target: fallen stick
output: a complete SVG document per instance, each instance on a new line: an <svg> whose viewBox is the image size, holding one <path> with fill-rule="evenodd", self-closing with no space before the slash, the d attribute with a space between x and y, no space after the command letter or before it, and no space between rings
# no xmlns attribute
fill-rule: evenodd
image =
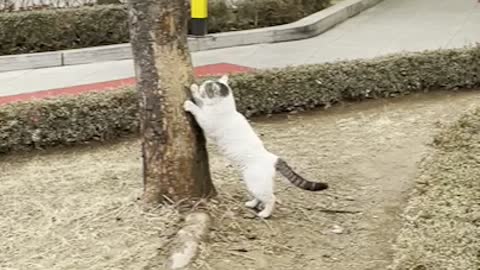
<svg viewBox="0 0 480 270"><path fill-rule="evenodd" d="M183 228L178 231L174 240L173 241L173 248L171 254L165 264L165 269L170 270L175 270L184 269L192 263L193 259L197 256L200 243L207 236L212 218L207 213L201 212L193 212L195 213L188 214L185 219L185 224Z"/></svg>
<svg viewBox="0 0 480 270"><path fill-rule="evenodd" d="M358 210L346 210L328 209L320 209L319 211L326 213L333 214L357 214L362 212Z"/></svg>

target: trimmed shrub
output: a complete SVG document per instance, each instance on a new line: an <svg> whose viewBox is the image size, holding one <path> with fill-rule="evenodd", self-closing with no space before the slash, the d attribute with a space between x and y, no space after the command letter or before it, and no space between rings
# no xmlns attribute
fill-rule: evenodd
<svg viewBox="0 0 480 270"><path fill-rule="evenodd" d="M329 106L343 100L357 100L403 96L414 92L441 89L451 89L480 87L480 46L471 48L433 51L420 53L400 54L368 60L361 60L275 69L231 76L231 85L236 97L238 110L248 116L308 109L321 106ZM122 90L53 99L7 105L0 108L0 152L6 152L17 149L86 142L92 140L103 140L120 136L124 134L136 132L138 126L137 113L137 101L134 88Z"/></svg>
<svg viewBox="0 0 480 270"><path fill-rule="evenodd" d="M127 6L121 5L99 5L99 6L49 10L39 10L9 13L0 13L0 55L7 55L81 48L124 43L129 43L128 18ZM210 5L209 26L210 32L220 32L256 28L293 22L307 15L318 11L328 6L330 0L259 0L240 2L236 8L229 7L222 1L213 1Z"/></svg>
<svg viewBox="0 0 480 270"><path fill-rule="evenodd" d="M25 12L6 13L0 14L0 55L4 55L28 53L80 48L129 42L129 37L126 7L119 5L104 5L93 7L85 7L74 9L50 10L40 10Z"/></svg>
<svg viewBox="0 0 480 270"><path fill-rule="evenodd" d="M330 0L277 0L243 1L239 2L233 9L222 0L217 0L210 3L209 10L210 14L208 24L209 32L213 33L229 31L242 30L286 24L300 19L330 6Z"/></svg>
<svg viewBox="0 0 480 270"><path fill-rule="evenodd" d="M81 142L94 141L102 141L137 132L138 124L138 110L135 91L131 89L124 89L108 92L86 94L74 97L67 97L30 102L18 103L0 107L0 153L15 149L44 147L56 145L67 145Z"/></svg>
<svg viewBox="0 0 480 270"><path fill-rule="evenodd" d="M308 109L320 106L328 106L342 100L359 100L371 98L385 98L405 95L415 92L433 89L447 89L472 88L480 86L480 45L472 48L430 51L415 53L397 54L365 60L344 61L331 63L274 69L251 74L244 74L235 76L232 82L232 86L239 100L238 105L239 110L249 115L272 113Z"/></svg>

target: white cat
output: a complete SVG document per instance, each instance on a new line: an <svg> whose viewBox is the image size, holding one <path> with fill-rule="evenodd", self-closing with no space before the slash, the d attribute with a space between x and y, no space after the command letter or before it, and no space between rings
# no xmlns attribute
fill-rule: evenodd
<svg viewBox="0 0 480 270"><path fill-rule="evenodd" d="M245 203L246 207L254 208L263 204L263 210L258 213L258 217L267 218L272 214L276 198L273 193L275 172L278 171L294 185L304 190L317 191L327 189L328 184L307 181L292 170L285 161L266 150L262 142L244 116L237 111L232 91L228 84L228 76L224 75L217 81L207 80L200 85L192 84L190 88L194 101L187 100L184 104L184 109L192 114L208 139L213 141L233 164L240 169L248 190L254 199Z"/></svg>

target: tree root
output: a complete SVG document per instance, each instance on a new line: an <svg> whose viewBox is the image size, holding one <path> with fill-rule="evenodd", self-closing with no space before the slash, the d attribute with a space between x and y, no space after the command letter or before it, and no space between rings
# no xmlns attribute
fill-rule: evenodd
<svg viewBox="0 0 480 270"><path fill-rule="evenodd" d="M185 219L185 224L183 228L179 230L175 237L171 254L165 264L165 269L170 270L175 270L184 269L192 263L193 259L197 256L199 248L200 242L207 237L207 236L211 222L211 218L206 212L195 212L187 215Z"/></svg>

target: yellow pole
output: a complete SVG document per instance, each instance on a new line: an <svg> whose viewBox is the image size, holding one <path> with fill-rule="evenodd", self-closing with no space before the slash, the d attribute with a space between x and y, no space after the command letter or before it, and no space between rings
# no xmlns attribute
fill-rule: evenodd
<svg viewBox="0 0 480 270"><path fill-rule="evenodd" d="M207 26L208 14L208 0L191 0L191 33L194 35L203 36L207 34L208 30Z"/></svg>

